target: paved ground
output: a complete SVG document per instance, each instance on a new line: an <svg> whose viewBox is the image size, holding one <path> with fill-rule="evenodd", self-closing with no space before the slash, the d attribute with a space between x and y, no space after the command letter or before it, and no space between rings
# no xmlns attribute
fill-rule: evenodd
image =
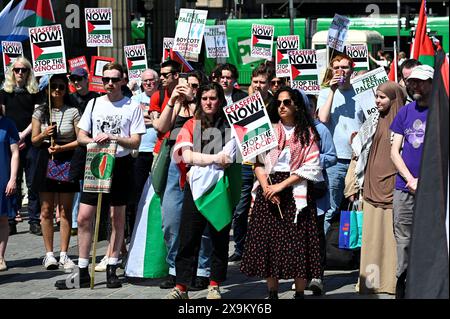
<svg viewBox="0 0 450 319"><path fill-rule="evenodd" d="M46 271L41 264L44 254L44 247L42 237L30 234L28 230L29 224L25 221L18 224L18 234L11 236L8 244L5 258L9 267L8 271L0 273L0 299L40 299L44 298L71 299L161 299L169 292L159 288L160 279L146 280L139 282L130 282L123 275L123 271L119 271L124 283L122 289L106 289L106 273L96 273L94 289L75 289L67 291L59 291L54 288L54 282L59 279L63 279L67 276L62 270ZM318 297L312 296L310 290L305 293L308 299L390 299L394 297L387 295L380 295L362 296L356 293L354 289L357 280L358 271L325 271L325 295ZM221 290L224 299L264 299L266 295L266 286L263 280L247 277L240 272L238 266L234 265L229 267L228 278ZM280 299L291 299L294 292L290 290L293 280L280 281ZM76 258L77 252L77 237L71 237L69 254L72 258ZM103 241L98 244L98 262L102 258L106 250L107 242ZM207 291L190 292L190 299L205 299ZM55 252L59 252L59 232L55 232Z"/></svg>

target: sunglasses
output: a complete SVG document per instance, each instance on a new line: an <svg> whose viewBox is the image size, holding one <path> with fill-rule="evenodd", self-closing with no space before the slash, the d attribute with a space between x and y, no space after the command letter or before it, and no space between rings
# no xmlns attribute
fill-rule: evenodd
<svg viewBox="0 0 450 319"><path fill-rule="evenodd" d="M117 77L102 77L102 81L104 84L108 84L111 80L112 82L113 83L117 83L121 81L121 78Z"/></svg>
<svg viewBox="0 0 450 319"><path fill-rule="evenodd" d="M22 73L26 73L30 70L27 68L13 68L13 71L17 74Z"/></svg>
<svg viewBox="0 0 450 319"><path fill-rule="evenodd" d="M285 99L281 101L280 100L276 100L275 103L277 107L279 107L283 104L284 106L289 107L292 105L292 99Z"/></svg>
<svg viewBox="0 0 450 319"><path fill-rule="evenodd" d="M77 81L79 82L83 80L84 79L86 78L84 77L74 75L70 76L69 75L69 80L73 82Z"/></svg>
<svg viewBox="0 0 450 319"><path fill-rule="evenodd" d="M197 89L199 86L199 84L195 83L191 83L189 84L192 89Z"/></svg>
<svg viewBox="0 0 450 319"><path fill-rule="evenodd" d="M161 73L159 74L165 78L169 78L167 77L173 73L174 72L168 72L166 73Z"/></svg>
<svg viewBox="0 0 450 319"><path fill-rule="evenodd" d="M67 87L63 84L51 84L50 87L51 90L57 90L57 89L61 91L65 90L66 88Z"/></svg>
<svg viewBox="0 0 450 319"><path fill-rule="evenodd" d="M280 80L272 80L271 83L273 85L281 85L282 83L282 81Z"/></svg>

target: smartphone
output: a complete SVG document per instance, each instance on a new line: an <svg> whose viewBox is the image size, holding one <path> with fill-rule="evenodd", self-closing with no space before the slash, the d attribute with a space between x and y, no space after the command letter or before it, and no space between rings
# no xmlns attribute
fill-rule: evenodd
<svg viewBox="0 0 450 319"><path fill-rule="evenodd" d="M187 73L180 73L179 75L178 84L185 85L187 84L187 77L188 77Z"/></svg>

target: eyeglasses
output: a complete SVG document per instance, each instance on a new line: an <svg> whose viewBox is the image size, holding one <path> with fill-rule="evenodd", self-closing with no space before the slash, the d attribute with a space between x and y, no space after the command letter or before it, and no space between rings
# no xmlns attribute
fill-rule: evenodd
<svg viewBox="0 0 450 319"><path fill-rule="evenodd" d="M281 85L282 83L282 81L280 80L272 80L271 83L273 85Z"/></svg>
<svg viewBox="0 0 450 319"><path fill-rule="evenodd" d="M193 89L197 89L199 86L199 84L197 83L189 83L189 86Z"/></svg>
<svg viewBox="0 0 450 319"><path fill-rule="evenodd" d="M276 100L275 103L277 107L279 107L283 104L284 106L289 107L292 105L292 99L285 99L281 101L280 100Z"/></svg>
<svg viewBox="0 0 450 319"><path fill-rule="evenodd" d="M145 83L154 83L157 81L154 79L143 79L142 82Z"/></svg>
<svg viewBox="0 0 450 319"><path fill-rule="evenodd" d="M112 82L113 83L117 83L122 80L120 79L122 78L116 77L102 77L102 81L104 84L108 84L111 80Z"/></svg>
<svg viewBox="0 0 450 319"><path fill-rule="evenodd" d="M17 74L22 73L26 73L30 70L27 68L13 68L13 71Z"/></svg>
<svg viewBox="0 0 450 319"><path fill-rule="evenodd" d="M75 75L71 75L70 77L69 75L69 80L72 82L76 82L76 81L80 82L81 81L86 78L84 77L83 77Z"/></svg>
<svg viewBox="0 0 450 319"><path fill-rule="evenodd" d="M161 76L165 78L169 78L167 77L173 73L172 71L170 72L164 73L160 73Z"/></svg>
<svg viewBox="0 0 450 319"><path fill-rule="evenodd" d="M57 90L57 89L61 91L65 90L66 88L67 87L63 84L54 84L56 83L50 85L50 87L51 90Z"/></svg>

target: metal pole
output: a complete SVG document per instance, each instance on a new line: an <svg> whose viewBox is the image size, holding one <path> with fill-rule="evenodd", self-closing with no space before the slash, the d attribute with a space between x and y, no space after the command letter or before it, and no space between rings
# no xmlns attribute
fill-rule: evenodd
<svg viewBox="0 0 450 319"><path fill-rule="evenodd" d="M397 12L398 18L397 35L397 47L400 52L400 39L401 21L401 11L400 4L401 0L397 0ZM406 19L408 19L409 18L407 14Z"/></svg>
<svg viewBox="0 0 450 319"><path fill-rule="evenodd" d="M294 35L294 20L293 22L294 16L294 11L293 0L289 0L289 8L290 26L290 35Z"/></svg>
<svg viewBox="0 0 450 319"><path fill-rule="evenodd" d="M261 4L261 19L264 19L264 4Z"/></svg>

